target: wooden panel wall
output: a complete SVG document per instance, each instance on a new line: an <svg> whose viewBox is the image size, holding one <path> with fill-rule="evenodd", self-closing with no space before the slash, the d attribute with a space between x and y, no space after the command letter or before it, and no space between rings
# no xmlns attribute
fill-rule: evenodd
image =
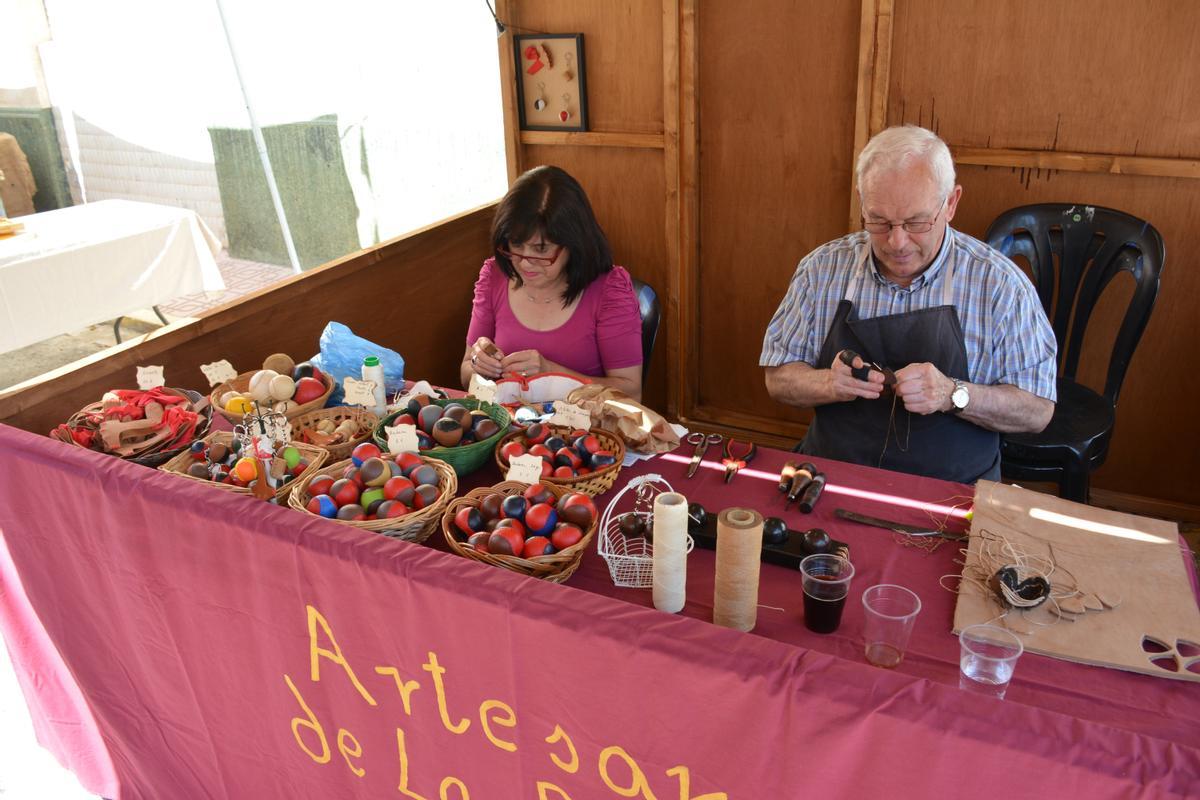
<svg viewBox="0 0 1200 800"><path fill-rule="evenodd" d="M519 133L510 88L506 85L511 171L556 162L577 174L590 193L621 260L666 295L666 314L647 399L693 425L747 433L768 444L793 441L805 432L807 416L769 400L757 362L763 332L798 261L809 249L858 225L851 176L854 156L869 135L889 124L915 121L935 128L952 146L966 193L955 224L978 237L1000 210L1023 203L1068 200L1115 206L1153 221L1168 242L1160 302L1127 378L1110 462L1095 478L1098 494L1130 509L1200 517L1200 484L1191 476L1200 444L1200 420L1191 414L1200 379L1192 349L1200 324L1191 303L1200 274L1190 268L1190 253L1200 251L1200 235L1193 227L1200 203L1200 5L1163 0L1132 4L1114 0L959 2L955 0L864 0L831 4L814 0L759 0L753 3L698 3L693 0L628 0L618 3L563 4L550 0L508 0L501 17L526 29L585 33L593 134ZM1083 376L1097 376L1120 304L1120 286L1092 324ZM506 38L500 50L509 76L513 68Z"/></svg>
<svg viewBox="0 0 1200 800"><path fill-rule="evenodd" d="M1014 163L1039 154L1019 150L1096 154L1150 159L1160 172L1191 176L1200 153L1200 6L1170 2L1095 2L962 4L951 0L896 0L886 123L914 122L934 127L956 151L1007 152ZM1041 202L1077 202L1114 207L1153 222L1168 246L1158 303L1127 375L1118 409L1118 424L1107 464L1093 477L1100 490L1200 505L1200 485L1194 477L1200 450L1200 418L1194 412L1200 387L1196 342L1200 340L1200 320L1193 297L1200 296L1200 272L1194 268L1194 254L1200 251L1200 182L1194 177L1164 177L1017 167L959 165L959 180L965 189L955 226L981 238L995 215L1012 206ZM1108 298L1090 326L1080 378L1099 390L1128 285Z"/></svg>
<svg viewBox="0 0 1200 800"><path fill-rule="evenodd" d="M319 351L319 337L327 321L336 320L348 325L359 335L395 350L406 358L406 375L456 387L471 308L472 288L484 256L490 249L490 224L495 205L489 205L288 279L283 284L219 307L196 321L175 323L146 336L135 338L106 355L68 366L0 395L0 422L42 434L48 431L109 389L136 386L136 366L162 363L168 385L199 389L208 385L198 365L226 358L240 371L254 370L272 352L286 352L299 360Z"/></svg>

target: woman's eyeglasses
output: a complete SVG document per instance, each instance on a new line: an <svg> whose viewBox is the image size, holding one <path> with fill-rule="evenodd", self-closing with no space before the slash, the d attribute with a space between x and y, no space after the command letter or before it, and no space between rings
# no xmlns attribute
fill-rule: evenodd
<svg viewBox="0 0 1200 800"><path fill-rule="evenodd" d="M557 259L564 248L563 246L559 246L550 256L536 256L521 254L498 248L497 253L507 258L511 262L515 262L520 259L534 266L547 267L553 264Z"/></svg>
<svg viewBox="0 0 1200 800"><path fill-rule="evenodd" d="M926 233L931 230L945 208L948 198L947 197L933 218L926 221L908 221L901 223L895 223L880 221L867 221L861 217L864 229L873 234L889 234L894 227L902 227L906 232L918 234Z"/></svg>

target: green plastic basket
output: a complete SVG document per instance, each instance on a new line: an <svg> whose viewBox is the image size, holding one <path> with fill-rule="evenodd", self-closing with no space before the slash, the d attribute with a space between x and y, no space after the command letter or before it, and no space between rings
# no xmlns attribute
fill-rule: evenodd
<svg viewBox="0 0 1200 800"><path fill-rule="evenodd" d="M453 447L435 447L420 454L441 460L452 466L458 476L465 476L477 470L490 460L496 445L509 429L511 418L508 411L503 406L492 403L484 403L474 398L462 398L435 399L430 402L443 407L452 403L458 403L470 410L482 410L500 427L499 432L484 440L465 445ZM374 429L373 439L382 451L387 451L387 439L385 428L392 425L394 420L404 412L399 410L385 416Z"/></svg>

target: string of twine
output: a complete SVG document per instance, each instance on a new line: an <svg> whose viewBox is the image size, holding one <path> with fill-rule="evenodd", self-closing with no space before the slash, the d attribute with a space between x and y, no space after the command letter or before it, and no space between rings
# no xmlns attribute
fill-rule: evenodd
<svg viewBox="0 0 1200 800"><path fill-rule="evenodd" d="M889 416L888 429L885 435L884 443L877 466L881 468L891 439L894 434L898 449L902 452L907 452L910 446L911 434L911 413L905 409L906 419L906 430L904 442L900 443L899 431L896 422L896 408L899 396L893 391L893 399L892 406Z"/></svg>

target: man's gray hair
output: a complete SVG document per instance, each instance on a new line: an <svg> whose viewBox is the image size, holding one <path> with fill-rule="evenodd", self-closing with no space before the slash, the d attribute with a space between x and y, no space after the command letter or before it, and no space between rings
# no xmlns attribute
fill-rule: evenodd
<svg viewBox="0 0 1200 800"><path fill-rule="evenodd" d="M939 192L943 197L948 196L954 187L956 178L953 160L948 147L935 133L919 126L909 124L887 128L871 138L859 155L856 167L856 179L860 195L866 181L874 175L903 168L915 161L923 161L930 169Z"/></svg>

